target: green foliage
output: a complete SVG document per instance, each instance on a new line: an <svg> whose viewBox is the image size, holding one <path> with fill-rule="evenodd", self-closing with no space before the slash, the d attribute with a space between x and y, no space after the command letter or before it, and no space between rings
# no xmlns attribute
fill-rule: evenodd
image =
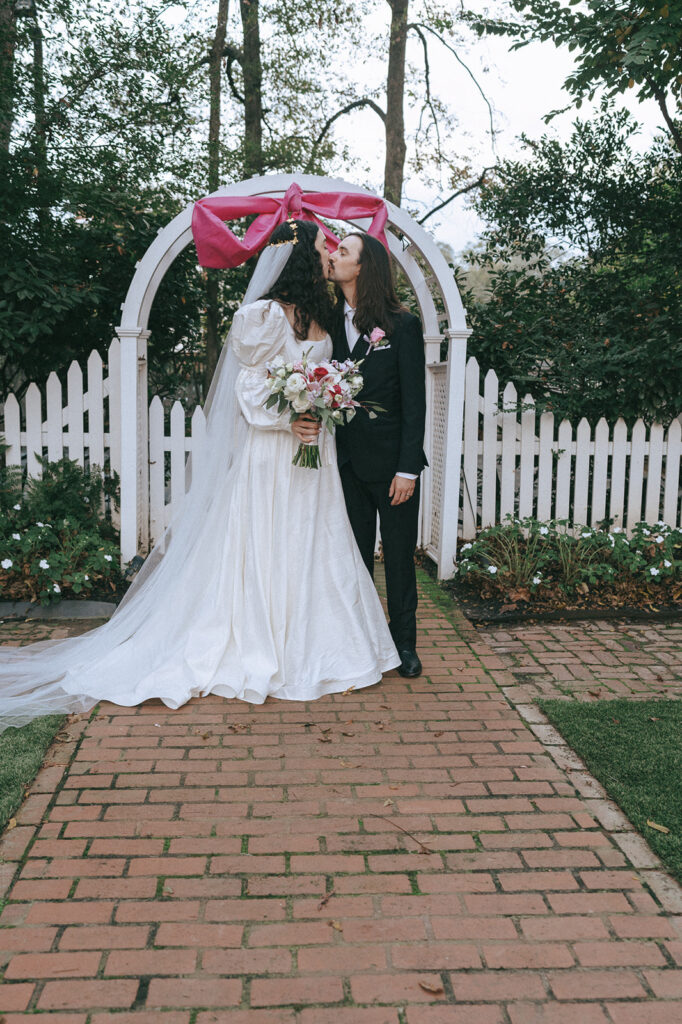
<svg viewBox="0 0 682 1024"><path fill-rule="evenodd" d="M467 255L475 275L458 274L473 332L469 347L485 371L492 367L503 382L512 380L521 399L529 392L540 407L577 422L583 415L594 423L600 418L670 422L681 410L682 373L682 157L661 139L644 156L633 156L628 143L637 128L628 114L605 108L594 122L576 122L571 138L564 145L547 135L537 142L521 137L527 160L504 160L483 186L474 206L487 223L480 248Z"/></svg>
<svg viewBox="0 0 682 1024"><path fill-rule="evenodd" d="M574 535L565 521L539 522L533 519L518 520L508 516L503 524L481 530L475 541L463 544L459 550L458 577L480 590L483 596L508 596L510 592L525 588L528 600L532 594L558 589L567 597L588 591L593 586L618 583L677 587L682 581L682 529L674 530L662 523L651 526L643 523L638 524L630 538L619 528L594 530L586 527Z"/></svg>
<svg viewBox="0 0 682 1024"><path fill-rule="evenodd" d="M114 528L103 512L106 497L116 500L117 480L107 481L96 468L87 473L75 462L65 459L50 464L45 458L42 462L42 478L29 480L24 487L16 474L7 473L4 484L0 472L0 597L4 600L30 600L48 604L57 602L65 597L82 596L111 597L121 586L120 553Z"/></svg>
<svg viewBox="0 0 682 1024"><path fill-rule="evenodd" d="M543 700L539 702L541 708L569 745L585 763L591 774L595 776L675 877L682 882L682 788L670 782L681 777L682 769L682 748L679 741L682 728L682 702L674 700L640 700L618 699L588 703L571 700ZM668 829L667 834L648 825L649 820Z"/></svg>
<svg viewBox="0 0 682 1024"><path fill-rule="evenodd" d="M20 728L9 728L0 735L0 832L3 831L8 821L21 804L26 789L33 780L40 767L47 750L64 721L64 716L52 715L39 718Z"/></svg>
<svg viewBox="0 0 682 1024"><path fill-rule="evenodd" d="M602 0L569 0L568 4L553 0L510 0L510 6L520 17L514 21L504 21L468 12L468 20L478 32L508 35L517 39L512 49L518 49L536 40L555 42L556 46L565 45L574 54L575 68L567 77L563 87L575 98L578 108L585 97L591 99L601 90L609 98L635 88L639 100L653 98L659 105L678 147L682 152L682 134L674 122L675 112L668 111L668 97L672 98L678 117L682 106L682 79L679 68L679 56L682 45L682 0L669 0L665 3L646 6L639 3L606 3Z"/></svg>

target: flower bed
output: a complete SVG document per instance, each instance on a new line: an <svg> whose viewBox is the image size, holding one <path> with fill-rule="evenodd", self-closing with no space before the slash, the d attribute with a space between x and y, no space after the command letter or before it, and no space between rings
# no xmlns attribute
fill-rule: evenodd
<svg viewBox="0 0 682 1024"><path fill-rule="evenodd" d="M111 599L121 593L123 583L117 534L110 521L103 513L106 483L98 469L86 474L75 462L63 459L55 463L43 462L43 479L29 481L23 487L19 471L3 470L0 479L0 599L7 601L31 601L49 605L66 597Z"/></svg>
<svg viewBox="0 0 682 1024"><path fill-rule="evenodd" d="M673 529L662 523L653 524L639 523L629 538L622 528L569 530L567 522L553 521L542 523L532 519L518 520L508 518L504 524L483 530L474 541L461 544L458 553L457 575L451 586L459 598L469 595L480 601L494 603L499 613L531 609L539 611L588 608L682 608L682 530Z"/></svg>

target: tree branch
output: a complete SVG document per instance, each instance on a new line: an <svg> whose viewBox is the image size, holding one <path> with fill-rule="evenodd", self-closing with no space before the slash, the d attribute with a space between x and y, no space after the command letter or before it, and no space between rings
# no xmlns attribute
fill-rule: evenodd
<svg viewBox="0 0 682 1024"><path fill-rule="evenodd" d="M314 163L317 151L325 136L335 121L352 110L364 107L370 107L385 123L386 117L385 113L372 99L367 98L351 102L339 110L326 121L317 137L313 143L310 157L306 166L305 172L309 173Z"/></svg>
<svg viewBox="0 0 682 1024"><path fill-rule="evenodd" d="M487 172L493 169L491 165L483 169L477 179L453 193L445 200L438 204L419 219L417 223L422 224L430 217L442 209L459 196L471 191L483 184Z"/></svg>
<svg viewBox="0 0 682 1024"><path fill-rule="evenodd" d="M415 23L410 23L407 27L407 31L413 30L418 35L422 42L424 57L425 83L426 96L425 105L429 108L436 133L438 154L439 163L442 159L442 151L440 133L437 115L433 103L431 96L430 81L430 68L428 54L428 46L426 37L420 25ZM421 116L419 128L421 129Z"/></svg>
<svg viewBox="0 0 682 1024"><path fill-rule="evenodd" d="M682 153L682 134L675 123L668 110L665 94L664 90L657 85L649 76L646 76L646 80L652 92L675 143L677 149Z"/></svg>
<svg viewBox="0 0 682 1024"><path fill-rule="evenodd" d="M493 120L493 113L491 105L481 86L472 71L459 56L455 49L437 32L429 26L421 23L409 26L415 30L418 28L431 33L451 52L457 61L466 71L474 83L487 106L489 114L490 132L493 149L495 149L495 132Z"/></svg>

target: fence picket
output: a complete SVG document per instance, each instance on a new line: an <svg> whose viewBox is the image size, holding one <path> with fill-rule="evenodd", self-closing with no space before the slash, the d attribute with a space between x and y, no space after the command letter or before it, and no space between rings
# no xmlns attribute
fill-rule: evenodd
<svg viewBox="0 0 682 1024"><path fill-rule="evenodd" d="M598 422L595 429L594 454L592 469L592 507L591 524L594 529L606 519L606 499L608 480L609 425L605 419L601 418Z"/></svg>
<svg viewBox="0 0 682 1024"><path fill-rule="evenodd" d="M670 425L667 432L667 444L664 493L663 504L663 519L670 527L676 527L678 523L682 526L682 516L678 519L679 488L680 482L680 462L682 458L682 422L676 418Z"/></svg>
<svg viewBox="0 0 682 1024"><path fill-rule="evenodd" d="M120 474L121 468L120 410L120 341L116 338L111 343L108 350L106 387L108 395L109 457L111 471Z"/></svg>
<svg viewBox="0 0 682 1024"><path fill-rule="evenodd" d="M39 460L42 456L42 400L39 388L35 383L31 383L27 389L25 402L26 424L26 436L27 472L29 477L41 478L42 474L42 467Z"/></svg>
<svg viewBox="0 0 682 1024"><path fill-rule="evenodd" d="M78 364L74 359L69 368L67 374L67 398L66 419L68 427L68 457L83 466L84 462L83 398L83 372Z"/></svg>
<svg viewBox="0 0 682 1024"><path fill-rule="evenodd" d="M185 493L185 414L183 406L179 401L175 401L172 406L170 417L170 450L171 456L170 460L171 478L171 519L175 518L182 504Z"/></svg>
<svg viewBox="0 0 682 1024"><path fill-rule="evenodd" d="M552 486L554 462L553 450L554 416L552 412L544 412L540 418L539 441L538 476L537 519L543 521L550 520L552 513Z"/></svg>
<svg viewBox="0 0 682 1024"><path fill-rule="evenodd" d="M490 370L486 375L484 382L483 415L482 478L481 513L481 528L493 525L496 521L497 463L497 447L498 379L494 371Z"/></svg>
<svg viewBox="0 0 682 1024"><path fill-rule="evenodd" d="M206 421L202 408L198 405L192 414L191 423L192 453L192 470L200 469L206 454L205 447Z"/></svg>
<svg viewBox="0 0 682 1024"><path fill-rule="evenodd" d="M523 400L523 408L521 414L521 429L519 471L519 497L518 514L521 519L533 516L533 493L535 462L535 422L536 414L535 405L531 395L527 394Z"/></svg>
<svg viewBox="0 0 682 1024"><path fill-rule="evenodd" d="M572 451L572 426L568 420L564 419L559 425L558 436L558 453L556 475L555 518L561 520L570 519L570 495Z"/></svg>
<svg viewBox="0 0 682 1024"><path fill-rule="evenodd" d="M150 531L152 543L156 542L162 535L165 527L165 454L164 431L164 411L163 404L159 396L154 396L149 406L149 470L150 492Z"/></svg>
<svg viewBox="0 0 682 1024"><path fill-rule="evenodd" d="M46 385L46 415L47 453L49 461L57 461L62 458L64 441L63 432L62 386L57 374L53 372L49 375Z"/></svg>
<svg viewBox="0 0 682 1024"><path fill-rule="evenodd" d="M609 516L612 522L612 526L622 527L623 521L625 487L625 474L627 447L627 427L624 419L618 418L613 430L613 437L611 467L611 485L609 511Z"/></svg>
<svg viewBox="0 0 682 1024"><path fill-rule="evenodd" d="M649 451L647 463L647 474L645 508L644 517L647 522L652 523L659 521L659 514L661 495L661 481L663 461L664 435L663 425L652 423L649 435Z"/></svg>
<svg viewBox="0 0 682 1024"><path fill-rule="evenodd" d="M516 473L517 392L512 383L508 383L504 389L502 403L502 444L500 474L500 520L503 521L509 515L514 516L515 509Z"/></svg>
<svg viewBox="0 0 682 1024"><path fill-rule="evenodd" d="M642 419L638 419L632 428L630 458L627 477L628 478L627 518L626 525L628 532L632 531L636 523L641 520L642 512L642 497L646 440L646 428Z"/></svg>
<svg viewBox="0 0 682 1024"><path fill-rule="evenodd" d="M575 478L574 487L573 510L572 518L574 525L587 525L588 493L589 488L590 448L591 428L586 418L582 418L577 426L576 437Z"/></svg>
<svg viewBox="0 0 682 1024"><path fill-rule="evenodd" d="M463 476L463 495L462 536L466 539L473 538L476 533L478 514L478 459L479 437L479 383L480 375L479 366L475 358L470 358L467 363L465 381L465 395L462 468Z"/></svg>
<svg viewBox="0 0 682 1024"><path fill-rule="evenodd" d="M9 466L21 466L21 412L19 403L13 393L6 397L4 405L4 439L8 447L5 454L5 463Z"/></svg>
<svg viewBox="0 0 682 1024"><path fill-rule="evenodd" d="M90 466L104 467L104 429L103 406L103 365L101 357L97 351L93 349L87 361L87 376L88 388L87 397L88 419L88 442L89 462Z"/></svg>

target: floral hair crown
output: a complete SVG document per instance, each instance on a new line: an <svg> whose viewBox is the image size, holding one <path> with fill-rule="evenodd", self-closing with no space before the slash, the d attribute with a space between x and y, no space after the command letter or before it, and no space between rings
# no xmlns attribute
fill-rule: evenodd
<svg viewBox="0 0 682 1024"><path fill-rule="evenodd" d="M268 247L276 247L284 245L293 244L293 245L297 244L299 240L298 235L298 230L296 220L291 216L289 216L286 222L290 227L293 234L293 239L284 239L277 242L269 243Z"/></svg>

